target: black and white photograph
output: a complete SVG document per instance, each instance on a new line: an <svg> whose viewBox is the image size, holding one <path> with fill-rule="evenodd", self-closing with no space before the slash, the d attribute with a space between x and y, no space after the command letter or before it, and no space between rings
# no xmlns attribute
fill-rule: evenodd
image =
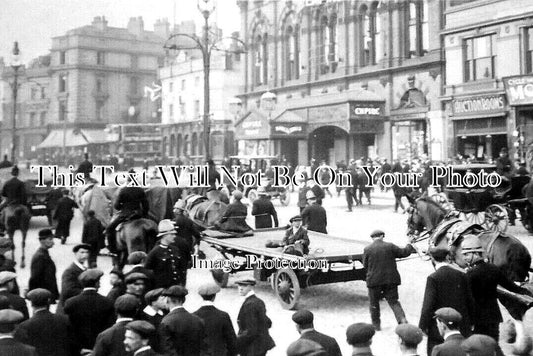
<svg viewBox="0 0 533 356"><path fill-rule="evenodd" d="M0 310L0 356L472 356L533 355L533 180L533 0L0 0Z"/></svg>

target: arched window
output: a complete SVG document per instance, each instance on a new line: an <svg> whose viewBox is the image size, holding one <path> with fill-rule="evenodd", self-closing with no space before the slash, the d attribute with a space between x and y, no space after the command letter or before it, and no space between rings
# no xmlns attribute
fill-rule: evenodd
<svg viewBox="0 0 533 356"><path fill-rule="evenodd" d="M262 69L262 78L261 82L262 84L266 84L268 80L268 37L266 33L263 36L261 44Z"/></svg>
<svg viewBox="0 0 533 356"><path fill-rule="evenodd" d="M337 31L336 27L337 23L337 16L332 14L329 20L326 16L321 17L318 36L319 56L320 73L325 74L329 72L335 72L337 65Z"/></svg>
<svg viewBox="0 0 533 356"><path fill-rule="evenodd" d="M362 44L362 59L361 66L366 66L372 64L371 59L371 53L373 50L374 45L372 41L371 32L371 23L368 9L366 6L362 6L361 9L362 31L362 35L363 39Z"/></svg>
<svg viewBox="0 0 533 356"><path fill-rule="evenodd" d="M409 56L423 56L428 53L429 41L428 34L429 36L428 19L428 7L427 0L409 0L408 14L409 52Z"/></svg>
<svg viewBox="0 0 533 356"><path fill-rule="evenodd" d="M254 75L253 81L255 86L262 85L263 83L262 68L263 64L262 49L261 43L262 45L262 36L258 35L256 38L256 42L254 48L254 61L253 65L254 65L253 71Z"/></svg>
<svg viewBox="0 0 533 356"><path fill-rule="evenodd" d="M299 79L299 60L300 50L299 37L300 28L295 22L294 12L286 16L283 26L283 52L282 50L284 76L286 80Z"/></svg>

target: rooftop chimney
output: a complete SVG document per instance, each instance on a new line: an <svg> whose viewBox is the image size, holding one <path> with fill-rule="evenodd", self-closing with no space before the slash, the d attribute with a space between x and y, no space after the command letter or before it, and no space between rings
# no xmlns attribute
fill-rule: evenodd
<svg viewBox="0 0 533 356"><path fill-rule="evenodd" d="M127 27L129 32L134 35L138 37L139 37L143 34L144 30L144 24L143 20L141 16L137 17L134 17L130 18Z"/></svg>
<svg viewBox="0 0 533 356"><path fill-rule="evenodd" d="M104 32L107 27L107 23L108 23L104 16L97 16L93 18L92 26L97 28L99 30Z"/></svg>
<svg viewBox="0 0 533 356"><path fill-rule="evenodd" d="M167 39L170 35L170 25L167 18L164 19L158 19L154 25L154 33L158 36L164 39Z"/></svg>

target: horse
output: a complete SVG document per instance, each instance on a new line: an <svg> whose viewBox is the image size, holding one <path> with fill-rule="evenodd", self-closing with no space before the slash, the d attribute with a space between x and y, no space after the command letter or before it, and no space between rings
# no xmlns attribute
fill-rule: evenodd
<svg viewBox="0 0 533 356"><path fill-rule="evenodd" d="M3 218L3 222L8 236L12 243L13 261L15 258L15 250L14 235L16 230L20 230L22 234L22 245L21 268L25 268L25 251L26 239L27 233L29 229L30 220L32 216L29 210L26 206L22 205L7 205L4 209L2 213Z"/></svg>
<svg viewBox="0 0 533 356"><path fill-rule="evenodd" d="M130 220L123 223L118 226L116 234L116 246L118 255L113 264L117 265L121 270L127 262L127 257L133 252L138 251L149 252L154 246L157 240L158 227L157 223L150 219L142 218Z"/></svg>
<svg viewBox="0 0 533 356"><path fill-rule="evenodd" d="M196 224L202 228L208 228L213 226L222 216L227 206L225 203L217 200L209 200L205 197L200 195L191 195L185 198L186 204L186 210L189 216Z"/></svg>
<svg viewBox="0 0 533 356"><path fill-rule="evenodd" d="M499 267L510 280L522 283L527 281L531 262L531 256L528 250L519 240L512 236L498 231L486 231L479 225L470 223L457 218L457 214L451 214L426 195L416 199L407 194L407 198L411 206L407 222L409 235L417 235L426 229L429 235L429 246L434 247L448 248L451 261L462 268L468 267L463 258L461 245L465 234L472 234L478 237L485 251L488 261ZM501 302L515 319L520 319L530 305L529 303L526 309L522 306L517 305L516 299L509 295L500 295L499 296Z"/></svg>

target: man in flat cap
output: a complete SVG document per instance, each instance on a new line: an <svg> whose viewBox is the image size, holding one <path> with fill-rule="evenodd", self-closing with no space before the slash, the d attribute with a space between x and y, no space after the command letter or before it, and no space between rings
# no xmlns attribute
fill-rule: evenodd
<svg viewBox="0 0 533 356"><path fill-rule="evenodd" d="M125 349L123 343L127 324L134 320L140 308L138 298L132 295L123 295L116 300L114 305L117 318L114 325L103 331L97 336L93 351L92 356L127 356L129 355Z"/></svg>
<svg viewBox="0 0 533 356"><path fill-rule="evenodd" d="M423 333L421 329L414 325L410 324L401 324L396 327L395 332L398 336L399 340L399 344L402 355L409 356L419 356L417 349L419 345L423 339Z"/></svg>
<svg viewBox="0 0 533 356"><path fill-rule="evenodd" d="M439 332L444 342L441 344L435 345L430 356L461 356L466 355L464 351L461 347L461 343L465 340L459 329L462 319L461 314L453 308L445 307L446 308L441 308L435 311L435 318Z"/></svg>
<svg viewBox="0 0 533 356"><path fill-rule="evenodd" d="M127 324L123 343L126 351L133 354L133 356L159 356L149 345L150 341L156 333L156 328L151 324L143 320L136 320L138 321L133 321Z"/></svg>
<svg viewBox="0 0 533 356"><path fill-rule="evenodd" d="M495 356L497 353L497 342L491 337L486 335L480 334L474 334L467 339L462 342L461 347L465 351L467 356Z"/></svg>
<svg viewBox="0 0 533 356"><path fill-rule="evenodd" d="M274 227L278 227L279 223L277 213L274 207L270 197L267 193L265 187L259 186L257 190L259 197L253 201L251 214L255 217L255 225L256 229L265 228L269 228L273 227L272 222L272 218L274 221Z"/></svg>
<svg viewBox="0 0 533 356"><path fill-rule="evenodd" d="M0 310L0 355L14 356L12 355L21 356L36 356L38 355L34 347L24 344L19 341L15 340L14 336L13 336L16 325L20 323L25 317L18 311L10 309Z"/></svg>
<svg viewBox="0 0 533 356"><path fill-rule="evenodd" d="M146 291L146 282L147 278L144 274L135 272L128 274L125 278L126 290L125 295L131 295L137 298L140 305L142 305L141 311L145 307L144 298Z"/></svg>
<svg viewBox="0 0 533 356"><path fill-rule="evenodd" d="M17 275L13 272L6 271L2 271L0 274L0 296L6 296L12 308L22 313L24 317L24 320L28 319L29 315L26 303L24 299L18 295L12 293Z"/></svg>
<svg viewBox="0 0 533 356"><path fill-rule="evenodd" d="M308 206L302 210L301 215L303 219L303 223L309 231L314 231L322 233L327 234L327 215L326 211L317 200L316 195L312 191L308 191ZM316 184L315 187L319 187Z"/></svg>
<svg viewBox="0 0 533 356"><path fill-rule="evenodd" d="M52 293L52 302L54 303L59 297L56 275L56 266L49 254L48 250L54 246L54 235L50 229L41 229L38 234L39 238L40 246L32 258L31 263L29 285L29 290L40 288L46 289Z"/></svg>
<svg viewBox="0 0 533 356"><path fill-rule="evenodd" d="M80 294L69 299L65 302L64 312L68 315L74 331L77 336L78 346L82 349L92 349L98 334L114 324L115 319L113 303L109 299L97 293L100 286L100 279L104 272L97 269L90 269L83 272L79 277L83 289Z"/></svg>
<svg viewBox="0 0 533 356"><path fill-rule="evenodd" d="M227 208L219 220L218 224L215 225L221 230L232 232L243 233L253 229L246 223L247 212L247 208L241 201L243 195L241 191L235 190L232 194L233 198L233 202L228 205Z"/></svg>
<svg viewBox="0 0 533 356"><path fill-rule="evenodd" d="M191 259L190 251L184 246L180 248L174 243L177 235L173 222L169 219L165 219L160 221L158 226L160 242L148 254L145 267L153 271L155 278L155 288L167 288L173 285L186 285L187 272Z"/></svg>
<svg viewBox="0 0 533 356"><path fill-rule="evenodd" d="M50 291L41 288L37 288L28 292L26 297L30 301L33 312L31 318L23 322L18 326L14 336L19 341L25 344L35 347L39 356L69 356L73 354L74 349L72 328L67 316L59 314L54 314L49 311L50 304L54 301L54 296Z"/></svg>
<svg viewBox="0 0 533 356"><path fill-rule="evenodd" d="M380 307L379 303L380 299L385 298L393 311L398 324L407 323L403 309L398 299L398 287L401 283L401 278L397 268L396 259L406 257L415 252L415 250L409 242L403 249L394 244L384 241L385 233L380 230L376 230L371 233L372 243L364 248L363 264L366 269L366 280L370 302L370 312L373 326L379 331L381 329L380 314Z"/></svg>
<svg viewBox="0 0 533 356"><path fill-rule="evenodd" d="M204 323L199 317L188 312L183 306L188 292L186 288L180 285L173 285L162 293L167 297L167 304L170 311L163 319L158 330L162 353L169 356L187 355L188 356L199 356L206 351L207 346L204 340L206 336Z"/></svg>
<svg viewBox="0 0 533 356"><path fill-rule="evenodd" d="M321 333L315 330L313 321L314 317L313 313L307 310L299 310L292 315L292 320L296 323L296 328L300 335L300 339L304 339L313 341L319 344L326 352L326 356L342 356L340 348L336 340L331 337Z"/></svg>
<svg viewBox="0 0 533 356"><path fill-rule="evenodd" d="M145 267L146 262L147 258L147 253L143 251L136 251L131 253L128 257L128 264L123 270L126 276L131 273L140 273L144 274L147 278L146 283L146 290L154 289L155 282L155 278L154 273L152 270ZM126 271L126 267L130 268Z"/></svg>
<svg viewBox="0 0 533 356"><path fill-rule="evenodd" d="M237 339L237 350L241 356L262 356L275 346L275 342L269 334L269 329L272 323L266 314L266 308L264 302L254 294L254 287L256 283L255 279L251 278L245 278L237 281L239 294L244 297L244 301L239 311L237 321L239 328Z"/></svg>
<svg viewBox="0 0 533 356"><path fill-rule="evenodd" d="M329 355L320 344L311 340L305 339L300 338L289 345L287 352L287 356L327 356Z"/></svg>
<svg viewBox="0 0 533 356"><path fill-rule="evenodd" d="M290 219L291 226L285 231L285 235L282 241L284 247L292 246L296 253L303 255L307 255L309 252L309 246L310 242L307 233L307 229L302 226L302 218L299 214Z"/></svg>
<svg viewBox="0 0 533 356"><path fill-rule="evenodd" d="M453 308L461 314L462 320L459 326L461 333L465 336L470 335L474 310L474 302L471 289L466 274L457 268L449 264L447 260L448 252L448 248L438 248L432 247L429 251L436 270L427 277L425 292L420 315L419 326L428 336L427 349L427 354L430 355L434 346L443 342L442 336L437 327L437 323L434 317L436 310L440 308L447 307Z"/></svg>
<svg viewBox="0 0 533 356"><path fill-rule="evenodd" d="M349 326L346 331L347 343L353 347L352 356L374 356L370 347L372 342L372 338L375 333L375 329L372 325L365 323L356 323Z"/></svg>
<svg viewBox="0 0 533 356"><path fill-rule="evenodd" d="M87 263L90 253L90 245L84 244L79 244L73 247L74 259L73 263L66 268L62 274L62 278L60 300L58 307L59 310L61 310L65 302L70 298L79 294L83 289L79 280L79 276L87 269Z"/></svg>
<svg viewBox="0 0 533 356"><path fill-rule="evenodd" d="M146 307L142 311L140 318L141 319L149 322L157 328L158 328L161 322L164 317L168 312L166 302L166 297L162 295L165 290L166 289L160 288L151 290L146 293L145 298Z"/></svg>
<svg viewBox="0 0 533 356"><path fill-rule="evenodd" d="M215 307L214 302L216 295L221 289L216 283L208 283L200 286L197 293L202 297L203 301L202 306L196 311L192 313L204 321L207 338L205 340L210 355L231 356L237 355L236 348L236 335L229 314Z"/></svg>

